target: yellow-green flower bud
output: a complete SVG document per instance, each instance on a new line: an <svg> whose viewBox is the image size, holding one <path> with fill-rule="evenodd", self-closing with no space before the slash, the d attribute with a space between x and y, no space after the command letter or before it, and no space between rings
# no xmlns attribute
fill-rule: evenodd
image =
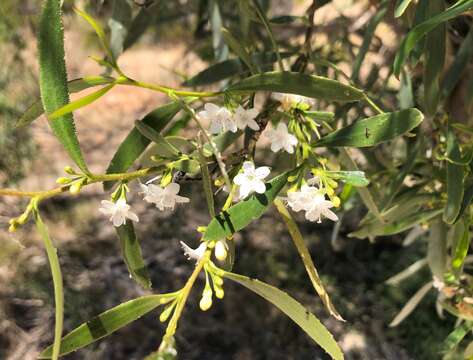
<svg viewBox="0 0 473 360"><path fill-rule="evenodd" d="M221 240L216 243L214 253L216 258L220 261L225 261L226 257L227 259L227 254L226 243L223 241Z"/></svg>
<svg viewBox="0 0 473 360"><path fill-rule="evenodd" d="M64 171L68 174L72 175L76 174L76 173L72 167L70 166L66 166L64 169Z"/></svg>
<svg viewBox="0 0 473 360"><path fill-rule="evenodd" d="M220 286L219 288L215 288L215 294L218 299L223 299L224 295L224 291Z"/></svg>
<svg viewBox="0 0 473 360"><path fill-rule="evenodd" d="M70 186L69 191L71 194L75 195L79 194L82 187L82 181L76 181Z"/></svg>
<svg viewBox="0 0 473 360"><path fill-rule="evenodd" d="M71 179L66 177L60 177L56 179L56 183L59 184L67 184L71 182Z"/></svg>
<svg viewBox="0 0 473 360"><path fill-rule="evenodd" d="M337 208L340 206L341 202L340 198L338 196L334 196L331 198L332 204L333 202L334 207L338 207Z"/></svg>
<svg viewBox="0 0 473 360"><path fill-rule="evenodd" d="M160 315L159 320L162 322L168 321L167 320L171 314L175 306L175 303L171 303L173 304L168 305Z"/></svg>
<svg viewBox="0 0 473 360"><path fill-rule="evenodd" d="M212 303L212 297L204 296L200 299L199 306L202 311L206 311L211 307Z"/></svg>

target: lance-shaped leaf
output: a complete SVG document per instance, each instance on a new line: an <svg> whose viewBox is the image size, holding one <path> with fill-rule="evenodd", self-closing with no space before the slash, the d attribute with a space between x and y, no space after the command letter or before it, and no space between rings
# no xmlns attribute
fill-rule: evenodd
<svg viewBox="0 0 473 360"><path fill-rule="evenodd" d="M446 38L446 28L445 24L439 24L436 28L429 32L426 36L424 51L424 101L426 112L432 116L436 113L438 104L440 99L440 77L443 72L445 60ZM427 16L432 17L437 14L442 12L445 8L445 4L444 0L429 0L427 10Z"/></svg>
<svg viewBox="0 0 473 360"><path fill-rule="evenodd" d="M172 294L165 294L163 295L150 295L137 298L121 304L104 312L96 317L79 326L73 330L62 339L61 343L60 356L65 355L82 348L98 340L111 334L117 330L140 318L160 305L167 302ZM40 359L51 359L52 349L51 345L38 355Z"/></svg>
<svg viewBox="0 0 473 360"><path fill-rule="evenodd" d="M74 111L86 106L97 100L104 95L113 88L115 84L110 84L94 92L76 100L71 102L64 106L54 111L48 115L49 120L53 121L73 112Z"/></svg>
<svg viewBox="0 0 473 360"><path fill-rule="evenodd" d="M397 0L395 7L395 17L401 17L409 5L412 1L413 0Z"/></svg>
<svg viewBox="0 0 473 360"><path fill-rule="evenodd" d="M73 93L81 91L85 89L101 85L109 84L115 81L115 79L111 77L95 76L89 76L91 77L86 77L72 80L68 82L68 89L69 93ZM22 127L28 125L42 115L44 112L43 103L42 105L41 98L32 104L23 114L18 120L15 127Z"/></svg>
<svg viewBox="0 0 473 360"><path fill-rule="evenodd" d="M333 179L340 180L348 184L358 187L363 187L369 185L369 181L366 177L365 173L362 171L325 171L326 175Z"/></svg>
<svg viewBox="0 0 473 360"><path fill-rule="evenodd" d="M433 283L432 281L426 284L418 290L395 317L389 325L391 327L396 327L411 314L422 300L427 294L431 290Z"/></svg>
<svg viewBox="0 0 473 360"><path fill-rule="evenodd" d="M322 77L293 72L268 72L262 74L254 75L228 87L226 92L244 92L267 91L296 94L304 96L328 101L349 102L357 101L363 99L363 93L361 90L334 80Z"/></svg>
<svg viewBox="0 0 473 360"><path fill-rule="evenodd" d="M447 249L446 241L447 235L447 229L446 224L442 222L440 218L438 218L431 222L429 230L428 246L427 253L427 258L429 267L433 276L436 276L439 280L443 279L446 267Z"/></svg>
<svg viewBox="0 0 473 360"><path fill-rule="evenodd" d="M248 72L247 68L242 60L238 58L239 59L230 59L214 64L203 70L182 84L184 86L199 86L212 84L228 78ZM251 62L252 63L262 68L266 68L277 61L277 57L274 53L266 52L257 53L250 56ZM284 52L280 54L283 59L294 55L294 53Z"/></svg>
<svg viewBox="0 0 473 360"><path fill-rule="evenodd" d="M473 0L460 0L450 7L441 13L415 26L406 36L401 44L393 64L394 72L399 77L402 67L418 41L422 39L426 34L435 28L440 24L451 19L472 8L473 6Z"/></svg>
<svg viewBox="0 0 473 360"><path fill-rule="evenodd" d="M210 0L208 5L210 22L211 27L212 31L212 44L214 52L214 56L217 61L225 60L228 56L228 48L224 41L222 31L222 18L219 6L219 2L216 0Z"/></svg>
<svg viewBox="0 0 473 360"><path fill-rule="evenodd" d="M142 134L134 127L119 147L107 169L107 173L119 173L127 171L132 166L135 161L145 150L152 141ZM150 127L158 133L167 125L180 109L180 104L177 102L171 102L147 114L142 120L142 122ZM107 181L104 185L105 189L110 189L114 183Z"/></svg>
<svg viewBox="0 0 473 360"><path fill-rule="evenodd" d="M464 192L464 186L465 166L456 164L449 161L446 162L447 172L447 177L446 181L447 185L447 200L443 217L444 221L449 224L453 224L457 219L461 209ZM447 157L454 160L461 159L461 155L459 146L453 130L449 127L447 134Z"/></svg>
<svg viewBox="0 0 473 360"><path fill-rule="evenodd" d="M423 119L423 113L414 108L391 113L387 113L360 120L348 126L328 134L312 144L314 147L367 147L376 145L393 139L410 131L419 125Z"/></svg>
<svg viewBox="0 0 473 360"><path fill-rule="evenodd" d="M221 32L225 42L229 47L245 64L250 70L253 74L257 72L256 66L253 63L250 55L246 48L242 45L240 41L235 38L228 29L222 28Z"/></svg>
<svg viewBox="0 0 473 360"><path fill-rule="evenodd" d="M305 243L301 233L297 225L281 200L275 198L274 204L284 221L302 260L314 288L319 296L322 300L328 312L338 320L345 321L338 312L330 299L329 295L325 289L314 264L308 249Z"/></svg>
<svg viewBox="0 0 473 360"><path fill-rule="evenodd" d="M113 6L112 15L108 23L110 30L110 47L113 57L117 59L124 49L124 43L127 36L129 27L131 26L132 20L132 10L131 6L129 2L125 0L113 0Z"/></svg>
<svg viewBox="0 0 473 360"><path fill-rule="evenodd" d="M69 96L67 84L67 76L65 63L64 42L64 34L61 16L61 1L57 0L45 0L43 3L43 9L40 20L39 31L39 42L38 46L39 54L40 76L40 87L42 103L46 113L50 113L63 106L69 103ZM67 152L72 159L82 171L88 172L88 170L80 149L72 114L68 114L57 119L49 122L54 133L59 140L64 146Z"/></svg>
<svg viewBox="0 0 473 360"><path fill-rule="evenodd" d="M212 219L203 237L204 241L219 240L225 238L246 227L249 223L263 215L267 208L273 201L285 185L290 172L285 172L266 183L266 192L262 194L253 194L247 199L231 207L227 210L222 212Z"/></svg>
<svg viewBox="0 0 473 360"><path fill-rule="evenodd" d="M156 131L151 127L147 125L144 121L135 121L135 128L143 135L147 138L155 143L160 149L165 156L170 157L177 157L180 155L180 151L173 145L163 137L160 133Z"/></svg>
<svg viewBox="0 0 473 360"><path fill-rule="evenodd" d="M464 321L451 332L444 341L442 347L443 352L446 353L454 351L467 334L470 333L473 328L473 321ZM468 360L469 358L464 357Z"/></svg>
<svg viewBox="0 0 473 360"><path fill-rule="evenodd" d="M119 238L123 256L129 272L133 279L142 286L147 289L151 288L151 282L148 271L144 262L140 245L134 229L133 223L131 221L127 221L124 225L115 228Z"/></svg>
<svg viewBox="0 0 473 360"><path fill-rule="evenodd" d="M37 208L36 207L33 211L36 223L36 226L43 240L48 258L52 275L54 288L55 308L55 327L54 342L51 348L51 356L53 360L58 359L60 351L60 345L63 327L64 311L64 296L62 275L56 248L54 246L50 237L47 229L41 218Z"/></svg>
<svg viewBox="0 0 473 360"><path fill-rule="evenodd" d="M295 322L298 326L320 346L335 360L343 360L344 356L340 348L330 332L327 329L317 318L297 301L284 292L272 286L255 279L251 279L241 275L228 272L224 272L224 277L236 282L254 292L271 303L279 309Z"/></svg>
<svg viewBox="0 0 473 360"><path fill-rule="evenodd" d="M454 273L458 276L460 275L466 257L469 249L470 245L471 238L469 230L469 224L468 217L466 217L454 224L453 233L452 256L452 269Z"/></svg>

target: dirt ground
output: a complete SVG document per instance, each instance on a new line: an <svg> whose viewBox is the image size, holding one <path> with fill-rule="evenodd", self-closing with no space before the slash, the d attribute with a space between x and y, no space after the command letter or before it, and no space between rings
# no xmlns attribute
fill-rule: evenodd
<svg viewBox="0 0 473 360"><path fill-rule="evenodd" d="M398 288L389 288L383 281L414 261L425 245L417 242L407 251L395 240L380 239L374 244L348 238L344 235L354 228L364 209L357 207L347 213L335 249L331 242L332 224L312 224L299 220L316 265L338 309L347 321L343 324L329 317L312 289L300 260L284 227L274 209L236 236L237 257L234 271L257 278L284 289L311 309L332 332L346 354L346 359L393 360L437 358L438 344L449 332L452 320L440 321L435 314L433 297L425 300L417 311L397 329L389 329L387 325L406 300L423 280L429 277L428 272ZM63 196L43 203L45 219L58 248L65 281L65 331L70 330L95 315L122 302L146 293L130 279L119 253L119 244L112 226L97 211L100 200L107 197L98 185L88 187L79 197ZM180 322L176 338L179 358L187 360L200 359L329 359L326 355L294 324L269 304L235 284L225 283L225 297L204 314L197 308L203 282L198 282ZM15 234L0 233L0 360L33 360L44 346L51 342L54 319L51 280L45 253L32 225L28 224ZM197 184L188 184L183 191L192 197L191 206L179 207L175 213L163 213L144 204L135 192L130 201L140 217L138 232L154 285L153 292L160 293L180 288L192 270L192 264L186 261L179 247L180 240L196 245L198 237L195 227L209 223L209 219L202 207L205 202ZM167 100L164 95L129 87L117 87L94 104L75 113L76 124L87 162L93 172L103 173L117 146L138 119ZM120 58L120 66L130 77L178 87L181 79L174 72L195 73L207 65L179 41L156 43L144 42L133 47ZM140 359L157 348L165 328L158 320L159 312L153 312L109 337L64 358L73 359ZM27 176L17 185L23 189L46 189L54 186L55 180L70 163L43 118L33 123L32 134L38 149ZM80 31L66 27L66 57L70 78L98 74L103 70L86 57L101 51L86 45L83 23ZM337 10L359 21L352 26L362 26L369 18L360 13L363 7L344 7L344 1L338 1L338 8L316 20L325 24ZM20 212L24 203L14 199L0 199L0 215L3 223ZM388 49L392 40L389 25L383 25ZM293 13L302 13L308 2L297 2ZM26 51L34 54L34 41ZM327 39L322 33L318 41ZM375 56L373 62L382 61Z"/></svg>

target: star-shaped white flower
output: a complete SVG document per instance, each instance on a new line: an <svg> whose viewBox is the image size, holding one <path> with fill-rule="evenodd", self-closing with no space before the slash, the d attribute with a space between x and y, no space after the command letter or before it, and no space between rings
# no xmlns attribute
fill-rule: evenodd
<svg viewBox="0 0 473 360"><path fill-rule="evenodd" d="M299 191L291 192L288 193L288 205L295 211L299 211L303 210L306 211L305 216L308 221L316 221L320 223L323 216L333 221L338 221L338 217L334 212L329 209L335 206L330 200L326 200L324 193L319 188L305 184L304 184Z"/></svg>
<svg viewBox="0 0 473 360"><path fill-rule="evenodd" d="M163 188L159 185L151 184L147 185L141 184L142 192L145 196L144 195L144 200L150 203L154 203L158 209L162 211L166 209L171 209L172 211L177 203L187 203L191 200L188 198L177 195L180 189L180 185L176 183L171 183Z"/></svg>
<svg viewBox="0 0 473 360"><path fill-rule="evenodd" d="M99 209L100 212L106 215L110 215L110 220L116 228L125 224L127 218L133 221L138 222L139 220L138 216L130 210L130 206L127 204L125 199L121 198L115 202L104 200L101 201L101 206Z"/></svg>
<svg viewBox="0 0 473 360"><path fill-rule="evenodd" d="M197 115L202 119L210 122L210 131L212 134L216 134L227 131L235 132L237 131L237 127L236 123L233 118L232 114L227 108L218 106L212 103L206 103L204 106L204 110L200 111Z"/></svg>
<svg viewBox="0 0 473 360"><path fill-rule="evenodd" d="M271 142L271 149L273 152L277 152L282 149L286 151L291 154L294 152L294 148L298 142L297 138L293 135L289 133L287 127L285 123L281 121L275 129L269 129L266 131L266 135Z"/></svg>
<svg viewBox="0 0 473 360"><path fill-rule="evenodd" d="M313 102L313 100L309 98L302 96L294 94L282 93L273 93L272 98L280 102L282 110L287 111L291 110L292 108L297 106L297 105L302 103L307 105L312 106Z"/></svg>
<svg viewBox="0 0 473 360"><path fill-rule="evenodd" d="M241 105L235 110L234 119L236 122L238 128L243 130L247 127L251 128L251 129L256 131L260 128L255 119L258 115L258 111L257 110L253 108L249 109L244 109Z"/></svg>
<svg viewBox="0 0 473 360"><path fill-rule="evenodd" d="M196 249L193 249L187 245L187 244L182 241L180 241L181 246L183 250L184 254L188 259L189 260L195 260L196 262L200 260L203 256L207 248L207 244L206 242L202 242Z"/></svg>
<svg viewBox="0 0 473 360"><path fill-rule="evenodd" d="M239 186L239 198L243 199L253 192L263 194L266 190L266 186L263 180L268 176L270 172L270 168L265 166L261 167L255 169L254 163L250 161L245 161L242 167L244 172L236 175L234 179L234 183Z"/></svg>

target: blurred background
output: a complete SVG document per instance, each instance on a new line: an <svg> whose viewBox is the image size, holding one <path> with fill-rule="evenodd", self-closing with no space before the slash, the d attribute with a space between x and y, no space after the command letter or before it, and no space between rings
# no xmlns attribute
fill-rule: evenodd
<svg viewBox="0 0 473 360"><path fill-rule="evenodd" d="M341 228L334 232L332 222L317 223L299 222L318 270L337 308L347 322L341 323L329 317L314 291L286 230L275 211L271 210L256 223L236 235L237 251L235 272L258 278L285 290L310 308L332 332L349 359L439 359L439 346L452 329L454 318L439 319L435 310L435 293L427 297L413 314L397 328L391 329L388 324L406 301L431 276L427 268L398 287L389 286L383 282L423 256L427 244L417 241L405 248L402 237L379 238L373 243L348 237L365 211L358 202L344 215ZM0 6L0 185L35 190L52 188L66 165L72 164L51 132L45 118L40 118L27 128L15 129L15 121L39 97L36 40L40 0L1 0ZM109 221L98 213L99 202L106 197L99 185L87 187L78 197L60 196L43 203L45 221L58 248L65 281L65 327L67 332L100 312L144 293L129 277L121 257L118 239ZM176 338L180 359L327 359L326 355L292 322L269 304L233 284L226 283L224 300L215 302L210 311L203 313L198 308L201 283L193 292L180 323ZM0 359L17 360L35 359L39 351L52 340L54 319L52 282L45 252L32 224L25 225L15 234L7 234L8 220L21 212L26 202L13 198L0 198L0 318ZM136 0L131 6L134 16L141 14L143 28L128 43L118 62L124 72L136 79L179 87L182 82L214 62L208 17L201 11L206 1L188 0L170 1ZM191 206L183 207L172 213L162 213L132 197L131 202L141 219L137 229L156 292L166 292L182 286L194 267L182 255L179 245L180 239L194 245L199 237L194 228L208 222L203 194L198 184L189 183L184 192L192 194ZM166 101L166 95L129 87L116 87L99 101L75 113L76 124L87 162L93 172L103 173L116 149L136 120ZM315 42L322 55L349 71L378 1L322 1L315 17ZM158 347L165 328L158 320L159 313L154 312L105 339L65 358L70 359L140 359ZM87 56L103 56L92 28L71 11L72 2L65 1L65 23L66 64L70 79L103 73L104 69ZM392 8L376 30L371 49L360 73L360 82L374 88L384 86L399 40L399 27L392 20ZM274 26L277 39L287 48L303 43L307 25L297 19ZM271 16L287 15L304 16L312 1L281 0L266 2ZM110 0L74 1L75 6L86 9L107 27L113 8ZM223 19L232 18L232 1L220 1ZM274 158L269 155L263 160L270 165Z"/></svg>

